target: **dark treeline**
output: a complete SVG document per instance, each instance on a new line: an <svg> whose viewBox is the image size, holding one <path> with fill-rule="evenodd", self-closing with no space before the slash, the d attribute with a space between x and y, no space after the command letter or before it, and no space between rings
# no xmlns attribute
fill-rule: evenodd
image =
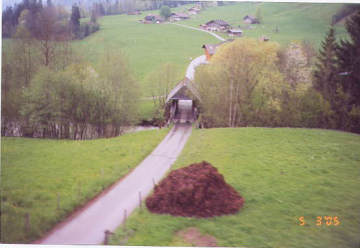
<svg viewBox="0 0 360 248"><path fill-rule="evenodd" d="M360 133L360 9L351 17L347 20L345 25L350 39L342 40L337 43L333 26L331 27L324 41L323 40L314 76L314 88L320 92L325 100L329 102L333 114L330 120L331 127Z"/></svg>
<svg viewBox="0 0 360 248"><path fill-rule="evenodd" d="M360 4L344 4L343 7L338 10L336 14L333 15L332 20L332 24L335 24L343 19L359 10L360 10Z"/></svg>
<svg viewBox="0 0 360 248"><path fill-rule="evenodd" d="M334 29L331 28L322 44L320 51L316 52L310 42L293 42L285 48L280 48L276 42L261 42L251 39L242 38L223 45L212 58L212 64L200 66L196 73L195 78L201 98L199 124L206 127L225 127L252 126L328 128L360 133L360 10L346 21L347 40L336 41Z"/></svg>
<svg viewBox="0 0 360 248"><path fill-rule="evenodd" d="M69 11L61 5L55 6L50 0L44 5L41 0L24 0L12 7L10 6L3 11L2 22L2 36L5 38L12 38L16 33L17 29L20 25L28 30L32 37L40 40L44 38L44 31L52 40L67 39L81 39L98 30L99 26L96 21L96 18L92 18L90 22L86 23L80 24L81 13L79 6L73 5L71 11Z"/></svg>
<svg viewBox="0 0 360 248"><path fill-rule="evenodd" d="M41 20L42 16L48 16L52 18L55 23L53 32L59 35L70 34L71 39L81 39L98 30L97 18L107 15L111 15L131 13L135 11L160 9L164 5L171 7L176 7L180 5L200 2L186 1L147 0L105 0L83 1L61 1L60 4L54 4L51 0L47 0L45 5L42 0L23 0L13 6L8 6L3 10L2 21L2 37L9 38L13 36L16 31L17 26L23 22L35 39L37 37L37 33L41 28ZM80 18L90 17L90 22L84 23L80 23Z"/></svg>

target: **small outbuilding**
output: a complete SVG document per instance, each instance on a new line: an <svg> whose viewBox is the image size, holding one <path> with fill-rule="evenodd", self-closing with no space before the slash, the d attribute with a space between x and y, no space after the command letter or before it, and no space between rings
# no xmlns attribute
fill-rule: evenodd
<svg viewBox="0 0 360 248"><path fill-rule="evenodd" d="M241 29L232 29L228 30L229 37L230 36L235 37L233 36L240 37L241 37L243 32Z"/></svg>
<svg viewBox="0 0 360 248"><path fill-rule="evenodd" d="M204 50L205 55L207 60L209 61L210 59L215 53L218 47L225 43L231 42L235 40L233 39L229 39L227 40L217 44L204 44L202 47Z"/></svg>
<svg viewBox="0 0 360 248"><path fill-rule="evenodd" d="M258 19L252 16L248 15L247 15L243 18L243 22L249 24L258 24L260 23Z"/></svg>
<svg viewBox="0 0 360 248"><path fill-rule="evenodd" d="M169 18L170 21L178 21L188 19L190 18L188 14L184 13L172 13L170 17Z"/></svg>
<svg viewBox="0 0 360 248"><path fill-rule="evenodd" d="M190 8L189 7L188 12L189 14L194 15L198 14L200 12L201 8L197 6L195 6Z"/></svg>
<svg viewBox="0 0 360 248"><path fill-rule="evenodd" d="M270 38L264 35L260 37L260 41L262 41L266 42L270 40Z"/></svg>
<svg viewBox="0 0 360 248"><path fill-rule="evenodd" d="M144 17L144 23L160 23L165 21L165 19L163 17L156 15L151 14Z"/></svg>
<svg viewBox="0 0 360 248"><path fill-rule="evenodd" d="M151 14L144 17L145 22L146 21L154 21L156 16Z"/></svg>

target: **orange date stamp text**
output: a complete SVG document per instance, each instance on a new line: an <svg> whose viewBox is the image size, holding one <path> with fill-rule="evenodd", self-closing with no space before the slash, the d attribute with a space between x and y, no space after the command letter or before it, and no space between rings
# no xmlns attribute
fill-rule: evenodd
<svg viewBox="0 0 360 248"><path fill-rule="evenodd" d="M336 226L340 225L340 220L338 216L317 216L315 220L312 221L313 224L314 222L315 221L316 226ZM300 226L304 226L307 222L308 224L308 219L306 219L306 221L304 216L302 216L298 218L299 224Z"/></svg>

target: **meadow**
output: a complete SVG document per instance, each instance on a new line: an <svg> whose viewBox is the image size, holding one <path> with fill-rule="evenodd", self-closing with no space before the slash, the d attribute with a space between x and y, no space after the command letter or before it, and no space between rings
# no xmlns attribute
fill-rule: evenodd
<svg viewBox="0 0 360 248"><path fill-rule="evenodd" d="M125 175L141 162L158 144L165 136L169 129L162 129L126 134L117 138L80 141L19 138L2 137L1 146L1 185L2 189L1 196L1 242L8 243L28 243L42 236L57 223L66 217L79 207L87 202L113 183ZM29 227L26 223L25 214L29 214Z"/></svg>
<svg viewBox="0 0 360 248"><path fill-rule="evenodd" d="M122 51L128 60L133 73L136 79L140 82L144 96L151 96L151 89L154 82L149 82L148 77L150 73L158 71L161 65L168 63L174 64L177 68L177 76L174 85L184 78L186 68L192 59L203 54L203 50L201 46L206 43L215 43L219 41L212 36L202 32L198 32L173 25L167 24L143 24L138 21L151 12L147 11L140 15L125 15L105 16L99 19L101 30L95 33L83 40L74 42L74 48L78 50L92 62L96 64L101 56L113 50L118 50ZM150 13L158 14L159 10L155 10Z"/></svg>
<svg viewBox="0 0 360 248"><path fill-rule="evenodd" d="M146 208L141 211L137 210L127 221L126 231L120 226L113 237L111 244L118 245L176 246L193 246L179 237L177 233L185 228L194 227L204 234L210 235L216 238L218 246L251 247L358 247L360 243L359 233L360 221L360 195L359 191L360 183L360 135L329 130L277 128L229 128L227 129L200 129L194 130L181 155L172 168L175 169L205 160L213 164L224 177L225 181L234 187L245 199L245 205L237 214L205 219L178 217L150 213ZM316 225L318 216L337 217L341 224L328 226L324 220L320 226ZM301 226L300 217L304 217L305 225Z"/></svg>
<svg viewBox="0 0 360 248"><path fill-rule="evenodd" d="M211 20L220 19L226 21L235 28L239 28L243 30L243 37L251 37L257 39L264 35L284 46L293 41L300 41L304 40L309 42L315 46L315 48L319 48L321 42L324 38L325 34L329 29L332 17L344 4L330 4L308 3L238 3L236 4L217 7L210 7L188 20L183 21L182 23L196 27ZM243 18L247 15L255 16L257 7L259 8L264 23L251 25L252 29L247 29L247 24L243 23ZM339 37L344 37L346 33L343 21L335 25ZM226 34L217 33L225 38L229 38ZM274 32L277 26L279 32Z"/></svg>

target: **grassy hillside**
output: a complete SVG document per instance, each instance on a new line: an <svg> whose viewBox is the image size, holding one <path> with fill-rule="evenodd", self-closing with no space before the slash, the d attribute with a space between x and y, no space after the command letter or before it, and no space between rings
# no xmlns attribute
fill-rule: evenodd
<svg viewBox="0 0 360 248"><path fill-rule="evenodd" d="M206 219L187 218L153 214L147 211L138 212L128 219L126 233L119 227L111 244L166 246L191 246L175 234L186 227L197 227L203 234L208 234L216 238L218 246L273 247L358 247L360 243L359 233L360 223L360 214L358 210L360 206L360 136L355 134L324 130L293 129L283 128L244 128L232 129L219 129L194 130L181 156L176 162L174 169L204 160L213 164L230 184L245 198L245 204L238 214ZM317 216L337 216L341 222L339 226L316 225ZM306 224L302 227L298 218L304 216Z"/></svg>
<svg viewBox="0 0 360 248"><path fill-rule="evenodd" d="M77 207L85 203L115 181L122 177L141 162L143 158L149 154L167 133L167 129L126 134L116 138L83 141L12 138L3 137L1 144L1 184L2 190L1 195L1 241L7 243L27 243L41 236L58 222L69 214ZM25 219L25 213L30 213L30 229L26 232ZM59 210L58 207L58 195L59 197Z"/></svg>
<svg viewBox="0 0 360 248"><path fill-rule="evenodd" d="M218 7L211 7L202 12L194 18L182 22L193 26L197 26L213 19L222 19L226 21L234 27L240 26L243 31L244 36L258 38L264 35L268 36L272 40L284 45L294 40L306 40L312 42L317 48L323 39L329 27L332 17L343 4L329 4L307 3L237 3L237 4ZM255 15L257 7L261 10L264 23L259 25L252 25L255 29L245 29L247 25L243 23L243 17L247 15ZM339 36L344 37L345 31L342 22L336 26ZM277 25L280 32L276 33L274 31ZM221 36L227 37L225 34Z"/></svg>
<svg viewBox="0 0 360 248"><path fill-rule="evenodd" d="M165 24L142 24L137 21L144 18L145 13L137 16L125 15L106 16L100 19L101 30L82 41L73 42L75 46L92 61L96 63L99 57L108 51L116 50L120 50L124 52L128 59L135 76L140 82L143 88L144 96L151 96L150 86L146 79L150 73L157 70L164 63L172 63L178 66L178 75L177 80L181 80L184 77L186 68L192 59L203 54L203 49L200 47L205 43L217 43L216 39L210 35L202 32L198 32L173 25ZM152 13L158 14L158 10L151 12ZM174 84L178 83L175 80Z"/></svg>

